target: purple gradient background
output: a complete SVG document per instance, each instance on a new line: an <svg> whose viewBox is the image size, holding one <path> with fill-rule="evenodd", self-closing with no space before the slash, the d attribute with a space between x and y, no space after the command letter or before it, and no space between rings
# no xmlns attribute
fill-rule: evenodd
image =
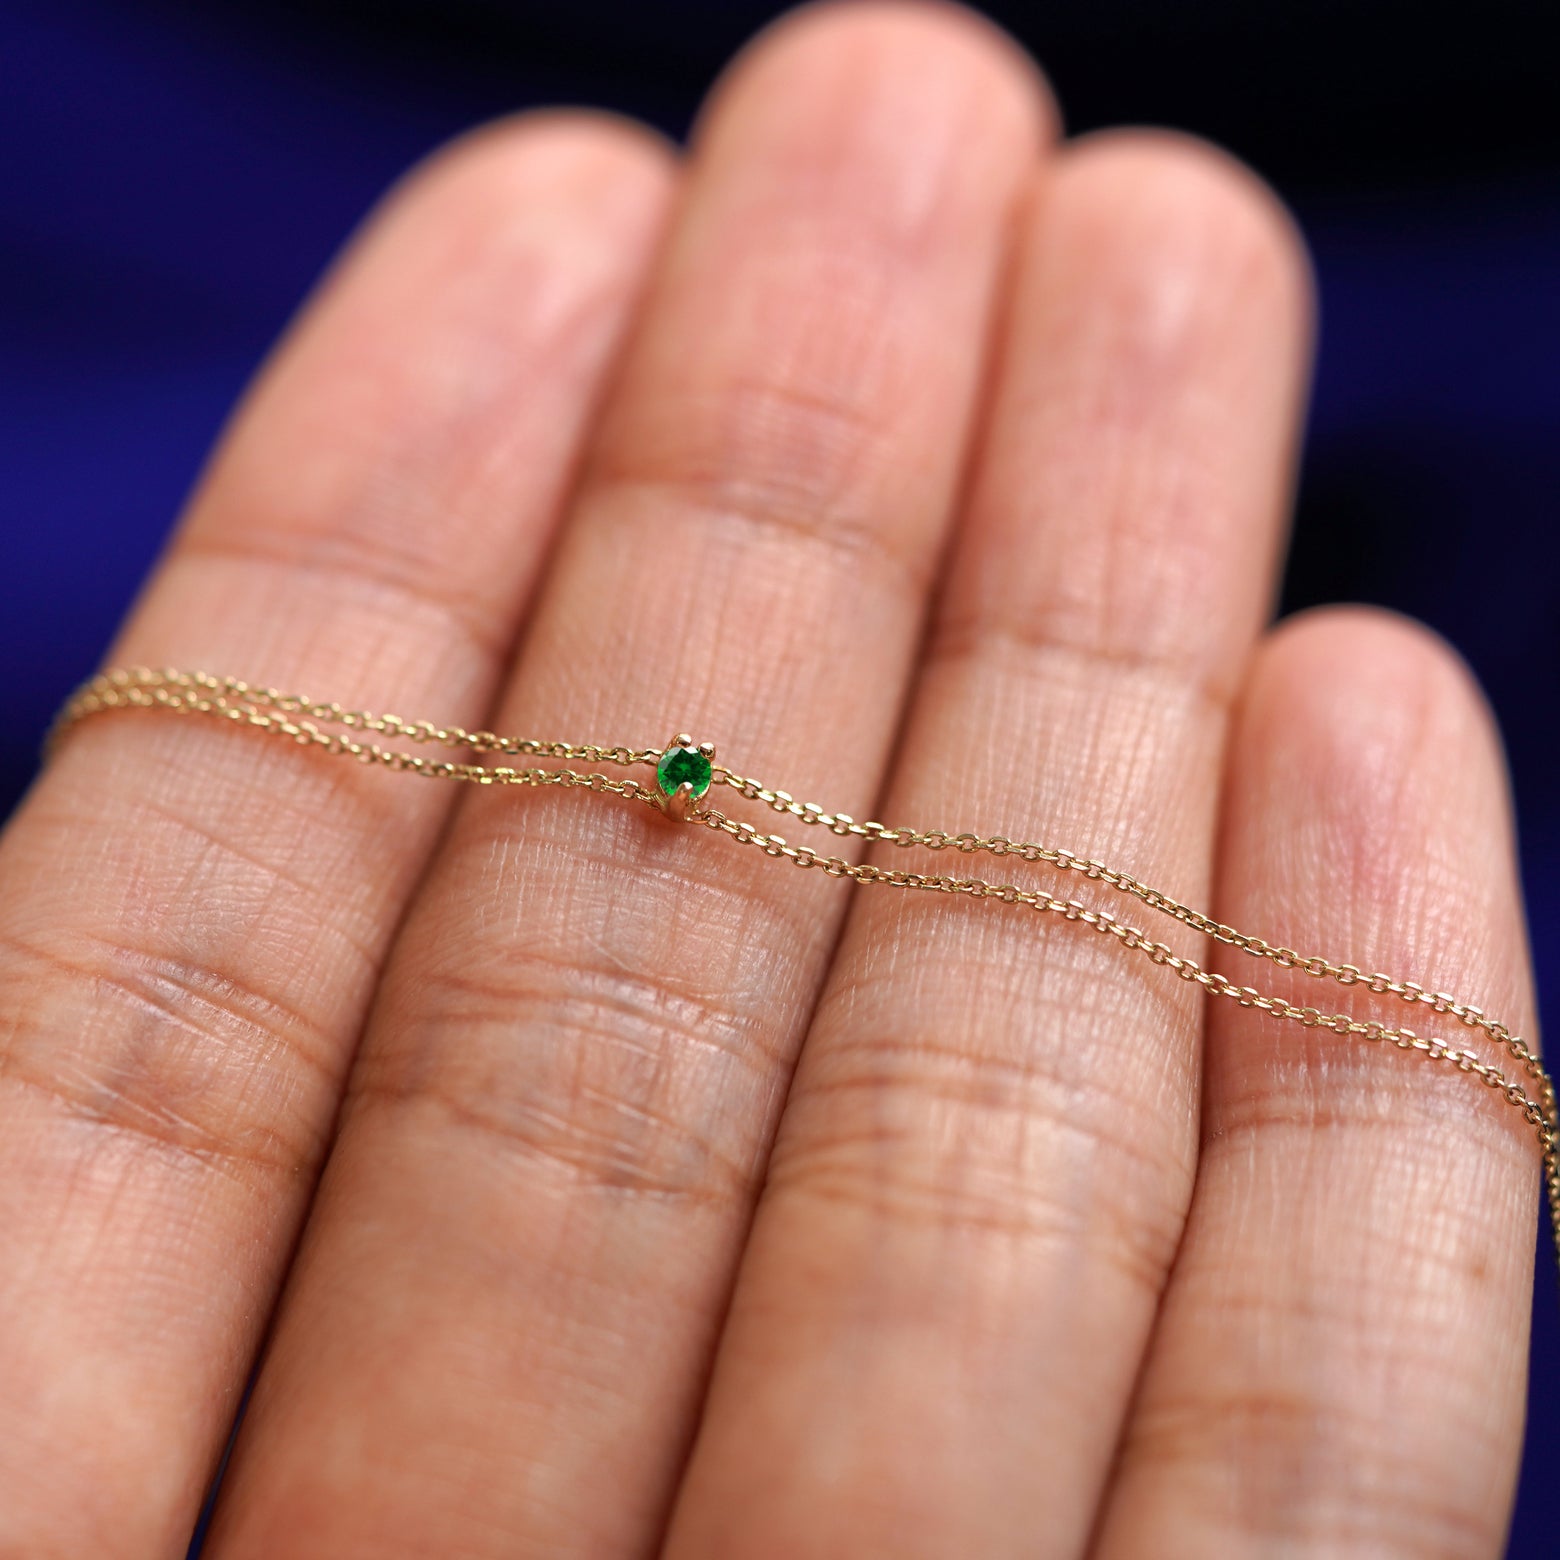
<svg viewBox="0 0 1560 1560"><path fill-rule="evenodd" d="M0 817L27 785L52 708L93 665L165 534L222 419L268 344L354 221L404 165L471 122L514 107L569 99L625 109L680 134L719 59L777 8L758 3L623 5L587 0L562 8L496 0L199 4L194 0L0 0ZM1423 616L1463 651L1490 692L1510 746L1541 995L1551 1008L1560 984L1560 801L1552 729L1560 640L1560 550L1553 535L1560 472L1560 152L1547 59L1521 0L1499 0L1448 28L1398 4L1236 6L1099 0L1085 9L989 6L1046 60L1076 129L1117 119L1173 122L1220 139L1267 174L1296 209L1314 250L1322 296L1321 354L1285 608L1345 597L1377 601ZM1536 1295L1533 1405L1511 1557L1553 1557L1560 1506L1560 1305L1550 1253L1541 1250Z"/></svg>

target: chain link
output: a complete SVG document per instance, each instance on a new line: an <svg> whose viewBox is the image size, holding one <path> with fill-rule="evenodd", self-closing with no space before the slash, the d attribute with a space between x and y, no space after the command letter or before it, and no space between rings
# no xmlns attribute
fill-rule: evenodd
<svg viewBox="0 0 1560 1560"><path fill-rule="evenodd" d="M1382 1044L1454 1067L1496 1092L1523 1115L1538 1139L1556 1249L1560 1256L1560 1121L1553 1082L1534 1050L1504 1024L1450 995L1244 934L1115 869L1060 848L995 836L889 826L834 813L716 765L712 782L836 836L901 847L1016 858L1079 874L1228 946L1314 978L1423 1006L1481 1033L1509 1056L1533 1090L1475 1053L1408 1028L1287 1001L1209 970L1100 908L1004 882L878 866L799 846L706 804L688 819L803 868L862 883L964 895L1062 916L1108 936L1214 995L1311 1028ZM429 777L481 784L582 787L661 808L658 787L597 772L436 759L381 745L373 738L384 737L460 751L539 758L565 763L655 766L663 749L523 739L361 711L201 672L132 668L107 671L83 685L63 708L48 739L51 752L65 731L86 716L117 709L145 708L224 719L362 762Z"/></svg>

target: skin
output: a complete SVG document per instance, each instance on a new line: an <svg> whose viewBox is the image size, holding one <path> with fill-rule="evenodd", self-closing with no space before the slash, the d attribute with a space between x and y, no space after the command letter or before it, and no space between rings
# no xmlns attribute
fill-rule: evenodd
<svg viewBox="0 0 1560 1560"><path fill-rule="evenodd" d="M252 1366L265 1346L206 1552L220 1560L267 1556L1494 1556L1501 1548L1521 1441L1537 1153L1518 1114L1457 1074L1221 1003L1077 925L946 897L857 889L600 797L425 786L205 723L124 715L76 730L0 839L0 1556L181 1555ZM650 745L688 729L734 767L856 815L1043 840L1112 862L1250 932L1459 993L1532 1035L1532 996L1499 737L1468 673L1425 629L1375 611L1340 608L1269 626L1311 347L1303 247L1274 197L1223 153L1170 134L1124 131L1061 143L1049 89L1006 39L957 9L859 3L808 9L768 31L725 74L684 157L616 120L552 113L495 125L438 154L386 199L257 380L109 659L210 668L360 706L544 736ZM1304 976L1209 953L1175 928L1178 949L1304 1003ZM1015 863L1062 897L1107 898Z"/></svg>

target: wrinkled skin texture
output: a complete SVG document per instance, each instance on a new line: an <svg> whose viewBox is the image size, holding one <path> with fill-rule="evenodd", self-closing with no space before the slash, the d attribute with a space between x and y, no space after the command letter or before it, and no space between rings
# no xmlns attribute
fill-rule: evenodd
<svg viewBox="0 0 1560 1560"><path fill-rule="evenodd" d="M180 1556L256 1357L262 1364L214 1519L210 1556L893 1557L1495 1556L1501 1548L1521 1435L1537 1155L1518 1115L1458 1074L1220 1003L1076 924L953 897L856 888L601 796L425 784L203 721L105 716L73 732L0 845L0 1555ZM981 21L953 9L879 4L810 9L758 39L717 86L686 155L606 117L551 112L489 127L431 158L385 200L257 379L110 659L205 668L368 708L568 740L655 745L686 729L736 769L860 817L1041 840L1106 860L1255 934L1459 993L1531 1034L1534 1018L1499 739L1466 671L1426 630L1369 609L1334 609L1270 627L1311 343L1304 250L1275 198L1222 152L1161 132L1064 139L1040 74ZM1305 978L1153 928L1187 953L1302 1002Z"/></svg>

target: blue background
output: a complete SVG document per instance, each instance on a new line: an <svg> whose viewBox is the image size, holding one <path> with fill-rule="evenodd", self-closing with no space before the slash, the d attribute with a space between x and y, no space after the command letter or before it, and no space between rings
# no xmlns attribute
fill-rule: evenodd
<svg viewBox="0 0 1560 1560"><path fill-rule="evenodd" d="M517 0L228 0L0 0L0 817L26 786L52 708L95 661L159 545L211 439L258 359L350 226L402 167L474 120L536 102L581 101L624 109L679 135L722 59L778 8L754 2L531 5ZM1560 784L1553 759L1553 688L1560 661L1560 552L1552 534L1560 476L1560 122L1535 4L1489 0L1474 13L1368 0L1074 0L1070 6L987 6L1045 61L1075 130L1120 120L1173 123L1217 138L1266 174L1297 211L1314 251L1322 295L1321 354L1285 608L1344 597L1386 603L1427 619L1464 651L1488 690L1505 729L1514 775L1541 996L1551 1011L1560 983ZM1531 1422L1511 1556L1552 1556L1560 1505L1560 1304L1551 1256L1540 1251Z"/></svg>

